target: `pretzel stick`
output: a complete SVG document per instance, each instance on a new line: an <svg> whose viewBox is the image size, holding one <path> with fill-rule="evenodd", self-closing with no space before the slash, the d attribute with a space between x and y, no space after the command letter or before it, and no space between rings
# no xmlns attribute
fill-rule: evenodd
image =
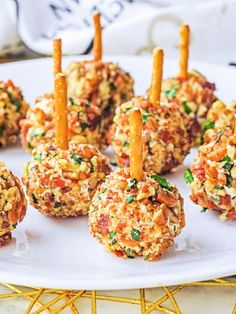
<svg viewBox="0 0 236 314"><path fill-rule="evenodd" d="M234 120L234 143L236 146L236 115L235 113Z"/></svg>
<svg viewBox="0 0 236 314"><path fill-rule="evenodd" d="M96 61L100 61L102 58L102 32L100 20L100 13L96 12L93 16L94 27L95 31L93 45L93 52L94 60Z"/></svg>
<svg viewBox="0 0 236 314"><path fill-rule="evenodd" d="M68 149L68 131L67 110L67 90L66 79L63 73L57 73L55 77L54 93L55 109L56 134L56 145L62 149Z"/></svg>
<svg viewBox="0 0 236 314"><path fill-rule="evenodd" d="M55 75L62 72L61 63L62 58L61 43L61 39L59 38L55 38L53 41L53 53L54 71L54 75Z"/></svg>
<svg viewBox="0 0 236 314"><path fill-rule="evenodd" d="M163 49L159 48L155 48L153 52L153 70L151 86L150 91L149 99L152 104L155 105L160 101L161 94L161 90L163 71L163 58L164 52L163 54Z"/></svg>
<svg viewBox="0 0 236 314"><path fill-rule="evenodd" d="M188 67L189 49L189 44L190 30L188 25L186 24L182 24L180 28L180 33L179 46L180 50L179 69L179 77L183 79L187 79L188 75Z"/></svg>
<svg viewBox="0 0 236 314"><path fill-rule="evenodd" d="M142 121L140 109L136 108L134 108L130 113L129 117L130 135L130 174L131 178L134 178L139 181L142 180L143 176L143 166L142 145Z"/></svg>

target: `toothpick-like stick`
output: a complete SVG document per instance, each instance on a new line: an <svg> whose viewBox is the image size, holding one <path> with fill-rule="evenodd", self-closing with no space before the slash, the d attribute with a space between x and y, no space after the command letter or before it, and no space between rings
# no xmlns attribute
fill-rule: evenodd
<svg viewBox="0 0 236 314"><path fill-rule="evenodd" d="M55 75L62 72L61 64L62 58L61 43L61 39L59 38L55 38L53 41L53 53L54 71L54 75Z"/></svg>
<svg viewBox="0 0 236 314"><path fill-rule="evenodd" d="M102 32L100 20L100 13L96 12L93 16L94 27L95 31L93 45L93 52L94 60L96 61L100 61L102 58Z"/></svg>
<svg viewBox="0 0 236 314"><path fill-rule="evenodd" d="M234 120L234 142L236 146L236 115L235 113Z"/></svg>
<svg viewBox="0 0 236 314"><path fill-rule="evenodd" d="M163 71L163 55L164 57L163 49L159 48L155 48L153 52L153 69L151 86L150 91L149 99L151 103L155 106L160 100L161 94L161 90Z"/></svg>
<svg viewBox="0 0 236 314"><path fill-rule="evenodd" d="M188 75L188 68L189 50L189 46L190 32L189 25L185 24L182 24L180 28L180 32L179 45L180 51L179 70L179 77L182 79L187 79Z"/></svg>
<svg viewBox="0 0 236 314"><path fill-rule="evenodd" d="M129 119L130 133L130 174L131 178L133 178L139 181L142 180L143 176L143 164L142 143L142 121L140 109L136 108L134 108L134 109L130 111Z"/></svg>
<svg viewBox="0 0 236 314"><path fill-rule="evenodd" d="M54 95L55 107L55 112L56 134L56 145L62 149L68 149L68 130L67 109L67 90L66 79L63 73L58 73L55 77Z"/></svg>

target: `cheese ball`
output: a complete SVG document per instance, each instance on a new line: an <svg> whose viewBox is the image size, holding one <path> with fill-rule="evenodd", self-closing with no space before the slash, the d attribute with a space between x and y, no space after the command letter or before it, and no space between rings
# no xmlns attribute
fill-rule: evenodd
<svg viewBox="0 0 236 314"><path fill-rule="evenodd" d="M104 144L106 147L107 142L108 129L112 123L115 110L119 105L131 99L134 95L134 82L129 73L120 68L117 64L109 62L95 61L83 61L79 62L73 62L68 68L66 72L68 87L68 95L75 96L87 99L90 102L98 106L102 111L102 115L103 117L101 125L101 131Z"/></svg>
<svg viewBox="0 0 236 314"><path fill-rule="evenodd" d="M77 144L71 141L67 150L60 149L51 144L40 145L37 149L33 150L32 159L25 167L22 179L23 184L25 185L30 204L40 211L44 215L55 217L74 217L87 214L91 199L100 183L105 180L106 175L110 173L110 168L108 158L102 155L97 148L87 144Z"/></svg>
<svg viewBox="0 0 236 314"><path fill-rule="evenodd" d="M160 105L156 108L145 97L136 97L117 108L114 120L114 124L111 137L112 139L112 146L114 150L117 163L121 168L129 165L129 112L131 108L137 107L141 109L141 112L143 124L143 154L144 170L149 172L162 173L166 173L175 170L177 166L181 165L185 157L188 153L190 149L190 138L185 124L183 115L176 104L170 104Z"/></svg>
<svg viewBox="0 0 236 314"><path fill-rule="evenodd" d="M5 165L3 162L0 162L0 246L4 246L10 242L12 238L11 231L16 228L17 224L22 221L26 213L26 209L27 203L22 189L19 181Z"/></svg>
<svg viewBox="0 0 236 314"><path fill-rule="evenodd" d="M92 200L89 212L89 228L90 232L99 242L103 244L108 252L111 252L120 257L128 257L143 256L145 260L156 260L174 244L174 239L181 231L185 224L185 220L183 206L183 200L176 187L172 185L164 178L157 175L149 175L145 173L142 181L138 182L130 177L130 173L128 168L117 169L108 176L105 181L99 187Z"/></svg>
<svg viewBox="0 0 236 314"><path fill-rule="evenodd" d="M188 116L188 120L189 128L192 144L192 146L197 146L201 143L202 139L203 129L203 124L206 119L208 112L216 98L214 93L215 89L215 84L208 82L206 78L196 71L190 72L187 81L177 77L164 80L162 86L162 99L166 101L175 102L179 106L180 110Z"/></svg>
<svg viewBox="0 0 236 314"><path fill-rule="evenodd" d="M204 122L203 126L203 130L206 132L204 138L204 142L208 137L209 139L209 133L211 133L211 131L207 131L213 128L220 129L224 129L225 127L229 127L234 128L235 121L236 107L236 102L233 102L226 106L225 104L220 101L216 101L212 106L208 112L207 116L207 120Z"/></svg>
<svg viewBox="0 0 236 314"><path fill-rule="evenodd" d="M19 123L20 119L25 117L28 106L23 97L22 92L20 88L15 86L11 80L10 80L5 83L2 81L0 81L0 147L3 146L14 143L17 141L20 131Z"/></svg>
<svg viewBox="0 0 236 314"><path fill-rule="evenodd" d="M191 200L197 204L203 207L203 211L210 210L218 212L222 220L231 220L236 219L236 144L232 129L228 127L222 130L220 129L209 130L211 133L207 143L203 145L199 148L198 154L194 161L194 162L190 169L186 170L185 175L185 179L191 190Z"/></svg>
<svg viewBox="0 0 236 314"><path fill-rule="evenodd" d="M28 110L26 119L20 121L21 129L21 139L23 147L30 152L39 145L47 143L53 143L55 138L55 116L54 99L53 94L45 94L45 95L36 99L36 102L33 108ZM102 115L101 109L97 106L88 102L87 100L76 97L70 97L68 101L68 123L69 139L79 143L87 143L92 144L98 147L102 147L103 137L100 131L101 126L100 126Z"/></svg>

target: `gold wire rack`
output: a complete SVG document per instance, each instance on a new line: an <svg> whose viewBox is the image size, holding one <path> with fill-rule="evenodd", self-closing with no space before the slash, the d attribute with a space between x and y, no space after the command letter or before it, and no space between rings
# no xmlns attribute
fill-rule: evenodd
<svg viewBox="0 0 236 314"><path fill-rule="evenodd" d="M132 305L137 307L137 313L146 314L155 313L182 314L181 310L176 298L177 294L188 287L219 287L224 288L228 287L234 289L236 288L236 278L232 279L216 279L204 282L195 282L186 284L182 284L174 287L161 287L162 291L161 297L154 301L150 301L145 297L146 293L145 289L139 289L139 298L132 298L110 295L106 295L96 291L88 291L82 290L78 291L72 290L66 290L37 288L21 287L6 283L1 283L3 289L5 287L6 292L0 294L0 300L6 300L20 298L27 300L27 307L24 313L27 314L37 314L44 313L55 314L62 313L65 309L69 310L69 313L76 314L82 313L76 303L79 299L89 299L91 303L91 314L100 314L97 310L97 303L102 301L111 302L115 302L119 304L123 303ZM231 312L232 314L236 314L236 293L235 295L235 303Z"/></svg>

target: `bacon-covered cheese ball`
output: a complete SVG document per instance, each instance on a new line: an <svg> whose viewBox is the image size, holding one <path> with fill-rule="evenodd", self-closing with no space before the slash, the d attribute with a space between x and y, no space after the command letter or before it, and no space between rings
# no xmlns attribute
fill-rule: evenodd
<svg viewBox="0 0 236 314"><path fill-rule="evenodd" d="M3 162L0 162L0 246L6 245L10 242L12 237L11 232L16 226L20 222L22 221L26 213L26 209L27 203L22 189L19 181L5 165Z"/></svg>
<svg viewBox="0 0 236 314"><path fill-rule="evenodd" d="M90 102L98 106L102 111L102 131L105 136L108 129L112 122L115 110L119 105L131 99L134 95L134 81L131 77L130 74L121 69L118 65L110 62L94 61L83 61L81 62L73 62L68 68L66 72L68 85L68 93L69 95L87 99ZM106 142L107 138L103 136L104 141Z"/></svg>
<svg viewBox="0 0 236 314"><path fill-rule="evenodd" d="M2 81L0 81L0 146L5 146L9 144L14 143L17 141L20 131L19 123L20 119L24 118L27 110L28 109L28 105L25 101L23 97L22 92L20 88L15 86L11 80L10 80L5 83Z"/></svg>
<svg viewBox="0 0 236 314"><path fill-rule="evenodd" d="M54 99L53 94L46 94L43 96L37 98L34 107L28 110L26 119L20 121L21 129L21 138L23 147L28 151L32 151L33 148L35 148L41 144L49 143L53 143L55 138L55 116ZM70 139L79 143L87 143L92 144L98 147L101 147L103 142L103 135L101 131L101 123L102 113L101 109L97 106L88 102L87 100L76 97L70 97L68 101L68 117L69 139Z"/></svg>
<svg viewBox="0 0 236 314"><path fill-rule="evenodd" d="M150 103L150 101L143 97L136 97L117 108L114 119L114 124L112 130L112 146L114 150L117 163L121 168L129 165L129 125L128 121L129 117L129 110L135 107L141 108L141 110L143 125L143 156L144 170L149 172L164 173L174 171L177 166L181 165L185 157L188 153L190 149L190 139L184 120L184 116L177 106L173 104L159 105L157 108Z"/></svg>
<svg viewBox="0 0 236 314"><path fill-rule="evenodd" d="M37 149L33 150L32 159L25 167L22 179L23 184L25 185L30 203L33 206L45 215L59 217L73 217L87 214L91 199L100 183L105 180L106 175L110 173L110 168L108 158L104 156L93 146L86 144L78 144L70 142L68 150L63 150L51 144L40 145Z"/></svg>
<svg viewBox="0 0 236 314"><path fill-rule="evenodd" d="M207 114L213 103L217 99L214 93L215 89L215 84L208 82L206 78L196 71L193 71L188 74L188 79L186 80L177 77L164 80L162 84L162 99L165 101L169 101L178 105L180 109L188 118L188 125L190 134L192 141L192 146L198 146L201 142L203 131L203 124L207 117Z"/></svg>
<svg viewBox="0 0 236 314"><path fill-rule="evenodd" d="M236 107L236 102L233 102L228 105L226 105L220 101L216 101L212 106L208 112L207 116L207 120L205 121L203 125L203 129L206 133L204 137L205 142L205 138L209 138L211 132L210 129L214 128L219 129L223 129L228 126L229 127L234 128L235 121Z"/></svg>
<svg viewBox="0 0 236 314"><path fill-rule="evenodd" d="M186 170L185 175L185 179L192 192L190 197L193 202L203 207L203 211L208 209L219 212L221 220L229 220L236 219L236 149L235 138L232 129L228 127L224 129L212 129L206 143L199 148L198 154L194 161L194 162L190 169Z"/></svg>
<svg viewBox="0 0 236 314"><path fill-rule="evenodd" d="M118 169L111 173L99 187L94 196L89 211L89 229L91 234L100 242L104 245L107 251L111 252L120 257L128 257L143 256L145 260L156 260L174 244L174 239L181 231L185 224L185 220L183 206L183 200L175 186L171 185L166 179L157 175L149 175L145 173L143 178L140 182L130 177L130 171L127 167L123 169Z"/></svg>

